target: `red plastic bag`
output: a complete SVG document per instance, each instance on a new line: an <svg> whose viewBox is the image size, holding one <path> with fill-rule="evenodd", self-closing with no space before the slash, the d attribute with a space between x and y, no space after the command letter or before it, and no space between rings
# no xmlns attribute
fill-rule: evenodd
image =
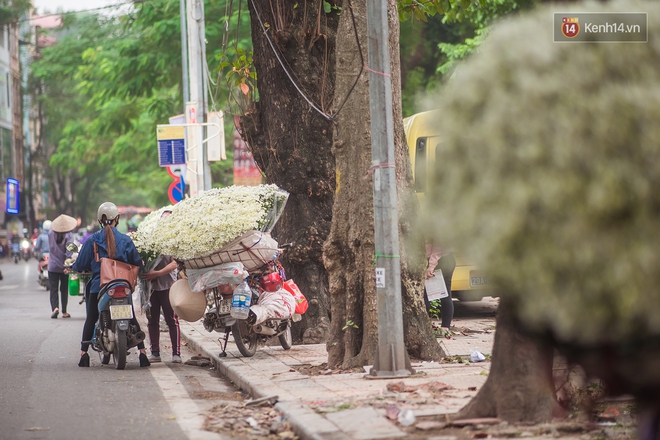
<svg viewBox="0 0 660 440"><path fill-rule="evenodd" d="M284 282L283 287L286 290L294 296L296 302L295 313L300 314L304 314L308 308L308 303L305 297L300 290L293 280L288 280Z"/></svg>

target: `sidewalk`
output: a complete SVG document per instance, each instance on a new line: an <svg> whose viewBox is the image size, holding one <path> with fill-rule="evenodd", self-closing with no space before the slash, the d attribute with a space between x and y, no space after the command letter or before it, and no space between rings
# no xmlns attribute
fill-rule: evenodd
<svg viewBox="0 0 660 440"><path fill-rule="evenodd" d="M439 340L448 355L454 357L455 363L412 362L416 375L394 379L368 379L365 372L341 373L320 369L327 360L326 345L294 345L289 351L277 346L260 348L253 358L242 357L230 338L227 348L227 357L219 358L221 346L217 339L225 334L207 332L200 321L193 323L180 321L181 333L190 348L213 360L217 370L254 398L278 396L277 407L302 439L383 439L409 436L386 417L386 407L395 405L401 409L411 409L417 417L434 415L453 414L469 402L486 380L490 365L489 361L474 364L460 362L457 357L467 362L472 349L476 349L485 355L490 355L494 336L491 322L470 321L470 328L465 328L451 339ZM308 375L298 371L302 366L313 367L320 374Z"/></svg>

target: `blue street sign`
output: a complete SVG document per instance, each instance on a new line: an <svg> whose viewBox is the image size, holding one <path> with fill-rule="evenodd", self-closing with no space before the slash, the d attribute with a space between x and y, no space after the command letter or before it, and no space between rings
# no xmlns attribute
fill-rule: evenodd
<svg viewBox="0 0 660 440"><path fill-rule="evenodd" d="M184 197L185 185L183 176L179 176L178 179L173 181L170 185L168 191L168 197L172 204L175 204L181 201Z"/></svg>
<svg viewBox="0 0 660 440"><path fill-rule="evenodd" d="M10 214L19 214L20 189L20 185L18 180L11 178L7 178L6 185L6 212Z"/></svg>
<svg viewBox="0 0 660 440"><path fill-rule="evenodd" d="M176 139L174 140L158 140L158 146L159 166L164 167L174 165L181 165L186 163L185 158L185 143L184 139Z"/></svg>

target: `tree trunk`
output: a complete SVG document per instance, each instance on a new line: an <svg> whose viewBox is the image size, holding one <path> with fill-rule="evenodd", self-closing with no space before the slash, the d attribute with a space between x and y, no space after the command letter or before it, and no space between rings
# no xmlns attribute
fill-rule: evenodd
<svg viewBox="0 0 660 440"><path fill-rule="evenodd" d="M335 109L339 107L348 95L348 99L336 119L334 152L336 168L336 190L330 235L324 246L324 261L328 271L332 320L328 345L328 363L331 368L341 367L347 368L372 364L378 342L378 323L374 266L374 217L372 180L369 171L371 164L371 149L368 76L364 71L354 88L353 86L363 64L367 66L366 23L366 0L352 2L344 1L338 32L335 99ZM401 119L398 44L398 19L395 2L389 1L390 38L394 111L397 182L400 212L406 212L407 221L400 221L402 276L402 290L404 321L404 340L410 356L423 359L440 359L443 354L432 333L430 322L423 305L421 285L423 265L421 255L422 243L413 243L413 249L419 250L409 262L406 237L412 230L411 220L416 217L417 203L413 190ZM355 38L356 31L360 40L358 45Z"/></svg>
<svg viewBox="0 0 660 440"><path fill-rule="evenodd" d="M253 61L258 77L259 101L252 106L241 119L242 134L268 183L273 183L291 193L286 208L273 234L280 243L293 242L295 246L285 253L282 259L288 277L294 279L308 299L310 306L302 321L293 327L294 341L298 343L321 343L327 340L329 321L328 279L322 260L322 245L329 234L334 190L334 160L331 152L332 140L332 122L325 114L334 94L334 45L338 16L336 9L328 14L324 13L322 0L272 0L266 1L248 2L250 8L253 48ZM271 41L280 55L281 64L272 49ZM319 110L313 108L304 97L312 101ZM286 70L294 80L289 79Z"/></svg>
<svg viewBox="0 0 660 440"><path fill-rule="evenodd" d="M496 321L497 327L492 355L492 364L487 381L470 403L458 413L457 418L496 417L509 422L532 422L536 423L548 421L561 411L555 397L555 390L552 373L553 359L553 348L549 346L542 346L533 339L522 334L514 324L514 320L509 301L506 297L501 297Z"/></svg>

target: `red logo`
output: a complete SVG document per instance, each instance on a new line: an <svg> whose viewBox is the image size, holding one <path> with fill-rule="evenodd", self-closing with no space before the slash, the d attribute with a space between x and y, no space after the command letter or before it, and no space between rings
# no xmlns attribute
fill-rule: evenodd
<svg viewBox="0 0 660 440"><path fill-rule="evenodd" d="M573 18L569 17L565 17L562 19L561 30L563 35L568 38L575 38L579 34L580 30L580 26L578 20L578 18L574 17Z"/></svg>

